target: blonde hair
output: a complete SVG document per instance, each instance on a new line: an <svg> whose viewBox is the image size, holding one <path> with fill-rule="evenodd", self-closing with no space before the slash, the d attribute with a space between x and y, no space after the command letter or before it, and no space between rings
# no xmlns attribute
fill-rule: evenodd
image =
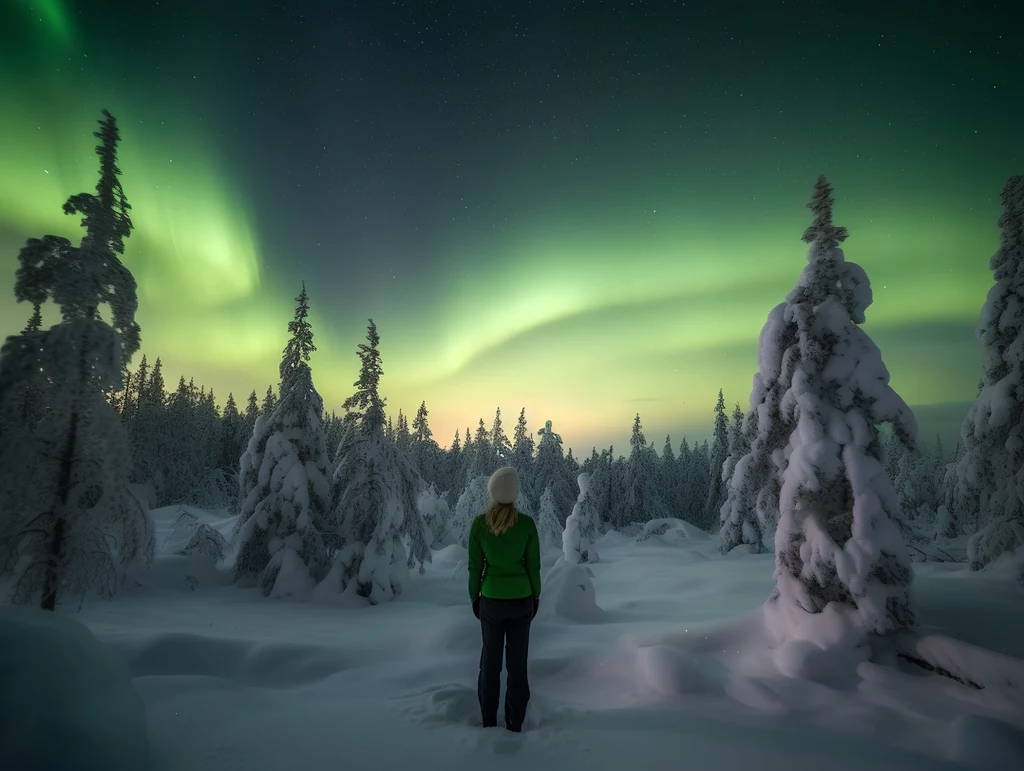
<svg viewBox="0 0 1024 771"><path fill-rule="evenodd" d="M485 514L485 521L491 533L495 535L500 535L512 528L517 523L518 512L514 504L506 503L492 502L489 508Z"/></svg>

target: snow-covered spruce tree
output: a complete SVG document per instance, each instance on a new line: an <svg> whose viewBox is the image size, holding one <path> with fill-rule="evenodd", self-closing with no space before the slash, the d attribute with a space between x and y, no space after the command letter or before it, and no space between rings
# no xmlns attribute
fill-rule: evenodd
<svg viewBox="0 0 1024 771"><path fill-rule="evenodd" d="M902 535L908 543L932 541L935 531L937 514L939 489L935 483L935 472L933 455L919 446L915 451L905 453L894 486L897 492L899 505L894 520L899 527Z"/></svg>
<svg viewBox="0 0 1024 771"><path fill-rule="evenodd" d="M704 521L704 529L711 532L718 528L720 520L720 510L726 499L728 490L728 479L724 474L725 465L729 457L729 423L727 418L723 391L720 388L714 412L715 416L713 438L710 450L710 468L707 497L705 502Z"/></svg>
<svg viewBox="0 0 1024 771"><path fill-rule="evenodd" d="M638 413L634 421L630 443L631 448L628 462L624 504L631 522L646 522L666 516L665 506L659 491L658 459L653 449L647 445Z"/></svg>
<svg viewBox="0 0 1024 771"><path fill-rule="evenodd" d="M667 512L667 516L678 517L682 508L681 484L678 463L670 435L667 435L661 456L658 460L658 480L662 498Z"/></svg>
<svg viewBox="0 0 1024 771"><path fill-rule="evenodd" d="M544 489L540 499L538 510L537 523L538 534L542 550L562 550L562 536L563 530L556 512L554 500L550 487Z"/></svg>
<svg viewBox="0 0 1024 771"><path fill-rule="evenodd" d="M563 454L561 437L553 431L550 419L538 433L540 439L534 464L533 486L535 490L544 490L547 486L551 488L556 510L561 525L573 505L573 495L566 476L565 458Z"/></svg>
<svg viewBox="0 0 1024 771"><path fill-rule="evenodd" d="M412 422L412 431L407 452L415 467L426 483L436 485L445 485L445 474L442 460L441 449L433 438L428 419L429 413L424 400L420 406Z"/></svg>
<svg viewBox="0 0 1024 771"><path fill-rule="evenodd" d="M447 528L445 539L468 548L468 539L473 520L479 515L487 511L490 504L490 498L488 488L488 476L478 475L471 478L465 489L461 493L452 512L452 516Z"/></svg>
<svg viewBox="0 0 1024 771"><path fill-rule="evenodd" d="M525 407L522 408L513 432L512 445L512 453L508 464L515 468L519 476L520 482L520 489L531 503L531 509L539 510L539 496L534 485L534 440L528 429L526 420Z"/></svg>
<svg viewBox="0 0 1024 771"><path fill-rule="evenodd" d="M729 483L726 500L721 510L722 528L719 537L719 548L725 554L740 544L749 544L757 554L765 550L764 540L778 522L782 475L786 462L785 449L789 441L790 428L781 415L780 404L789 384L782 375L797 340L796 324L787 314L788 302L783 302L771 310L759 336L758 369L754 376L749 411L745 420L744 432L750 444L749 450L738 460Z"/></svg>
<svg viewBox="0 0 1024 771"><path fill-rule="evenodd" d="M489 477L498 467L496 463L496 457L490 442L490 434L481 417L468 454L468 463L467 474L470 479L480 476Z"/></svg>
<svg viewBox="0 0 1024 771"><path fill-rule="evenodd" d="M709 529L706 520L706 504L711 481L711 464L709 444L706 440L699 444L695 444L691 453L687 479L683 481L684 485L689 492L688 507L685 519L703 530Z"/></svg>
<svg viewBox="0 0 1024 771"><path fill-rule="evenodd" d="M292 376L298 372L300 364L309 362L312 352L316 351L311 324L308 320L309 310L308 297L303 280L300 293L295 299L296 305L293 320L288 323L288 331L290 335L285 347L279 367L280 382L279 387L279 393L282 399L290 389Z"/></svg>
<svg viewBox="0 0 1024 771"><path fill-rule="evenodd" d="M594 563L600 560L594 545L600 531L600 522L597 497L590 494L591 476L582 472L578 477L579 495L570 515L567 517L564 531L562 535L564 561L576 564L583 563Z"/></svg>
<svg viewBox="0 0 1024 771"><path fill-rule="evenodd" d="M988 293L976 334L984 349L984 368L980 391L962 426L961 435L964 453L949 474L946 501L949 516L964 530L966 523L976 523L979 528L969 543L968 556L972 571L984 568L1004 552L1024 549L1024 176L1013 176L1006 183L1001 196L1004 210L998 222L1002 232L1000 246L989 262L995 283Z"/></svg>
<svg viewBox="0 0 1024 771"><path fill-rule="evenodd" d="M512 456L512 445L503 429L501 417L500 406L496 411L489 438L492 452L494 452L496 467L507 466Z"/></svg>
<svg viewBox="0 0 1024 771"><path fill-rule="evenodd" d="M374 604L390 601L401 591L410 567L430 561L430 533L417 508L417 500L425 485L408 459L384 434L385 400L378 394L382 370L377 328L370 319L367 335L368 344L359 344L361 367L355 393L344 402L349 422L338 450L332 485L333 512L338 526L336 543L340 549L328 580L344 591L351 589Z"/></svg>
<svg viewBox="0 0 1024 771"><path fill-rule="evenodd" d="M288 324L292 336L284 350L280 370L282 376L281 397L270 414L260 416L240 462L239 479L240 492L237 531L238 554L235 565L235 580L254 578L265 596L305 598L329 570L330 554L324 538L335 530L330 511L330 469L322 419L323 405L302 352L312 350L312 331L305 319L308 313L308 299L304 290L297 299L296 320Z"/></svg>
<svg viewBox="0 0 1024 771"><path fill-rule="evenodd" d="M260 409L260 415L269 415L275 407L277 403L277 398L274 393L273 387L269 384Z"/></svg>
<svg viewBox="0 0 1024 771"><path fill-rule="evenodd" d="M408 450L411 440L411 434L408 420L400 408L398 415L396 425L394 429L394 441L399 450L404 452Z"/></svg>
<svg viewBox="0 0 1024 771"><path fill-rule="evenodd" d="M435 485L430 483L420 494L417 500L417 509L425 524L429 529L435 541L440 542L444 538L446 529L450 523L452 511L450 506L444 495L439 493Z"/></svg>
<svg viewBox="0 0 1024 771"><path fill-rule="evenodd" d="M114 117L105 111L97 136L100 174L96 192L73 195L64 205L65 214L81 214L86 232L79 247L55 235L29 241L20 253L15 285L16 298L37 307L50 300L60 308L62 322L45 331L40 329L8 338L0 353L0 411L26 377L44 376L47 382L45 412L39 421L6 438L0 456L0 507L6 514L0 521L0 569L12 588L12 601L22 604L39 603L43 609L53 610L62 595L80 595L91 589L107 597L115 592L123 567L140 558L151 558L154 546L153 530L145 508L128 489L130 459L124 427L104 396L120 388L123 365L139 347L139 329L134 317L137 306L135 278L119 259L132 226L117 163L118 129ZM100 309L106 305L110 324L101 319Z"/></svg>
<svg viewBox="0 0 1024 771"><path fill-rule="evenodd" d="M807 264L796 287L788 294L783 321L796 327L796 340L783 354L777 382L785 389L780 405L780 416L790 435L779 503L780 518L776 535L775 588L768 607L782 634L833 604L866 633L887 633L913 624L909 593L911 578L910 561L896 525L897 496L884 472L878 425L887 422L904 442L912 444L917 427L910 409L891 387L879 350L859 326L872 299L868 277L857 264L846 262L840 246L848 231L832 224L832 189L823 175L817 182L809 207L814 219L802 237L810 246Z"/></svg>
<svg viewBox="0 0 1024 771"><path fill-rule="evenodd" d="M233 393L229 393L221 419L221 437L217 463L218 467L234 470L239 466L241 456L244 452L243 443L243 416L239 413Z"/></svg>

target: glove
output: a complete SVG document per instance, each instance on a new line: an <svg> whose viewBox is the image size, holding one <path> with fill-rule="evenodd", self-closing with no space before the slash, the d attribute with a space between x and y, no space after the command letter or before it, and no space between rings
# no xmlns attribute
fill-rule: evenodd
<svg viewBox="0 0 1024 771"><path fill-rule="evenodd" d="M480 598L478 597L472 601L472 607L474 615L478 620L480 617Z"/></svg>
<svg viewBox="0 0 1024 771"><path fill-rule="evenodd" d="M539 598L535 596L533 598L533 613L531 619L535 618L538 612L539 606Z"/></svg>

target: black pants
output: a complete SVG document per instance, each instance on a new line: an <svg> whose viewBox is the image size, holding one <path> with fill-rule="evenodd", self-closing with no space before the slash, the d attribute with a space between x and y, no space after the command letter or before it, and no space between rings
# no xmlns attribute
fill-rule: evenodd
<svg viewBox="0 0 1024 771"><path fill-rule="evenodd" d="M530 628L533 612L532 597L512 600L501 600L482 597L480 603L480 617L483 642L478 683L478 694L484 727L496 726L503 652L507 668L507 679L504 716L506 729L521 732L530 695L527 673L527 666Z"/></svg>

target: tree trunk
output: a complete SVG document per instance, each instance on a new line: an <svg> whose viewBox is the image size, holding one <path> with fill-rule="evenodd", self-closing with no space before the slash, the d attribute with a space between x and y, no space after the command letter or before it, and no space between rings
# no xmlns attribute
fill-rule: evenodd
<svg viewBox="0 0 1024 771"><path fill-rule="evenodd" d="M64 539L65 519L71 484L71 476L79 415L76 405L72 413L67 440L61 460L60 473L57 491L60 497L60 507L56 514L53 532L48 552L42 595L41 608L45 610L55 610L59 577L59 566L64 550Z"/></svg>

